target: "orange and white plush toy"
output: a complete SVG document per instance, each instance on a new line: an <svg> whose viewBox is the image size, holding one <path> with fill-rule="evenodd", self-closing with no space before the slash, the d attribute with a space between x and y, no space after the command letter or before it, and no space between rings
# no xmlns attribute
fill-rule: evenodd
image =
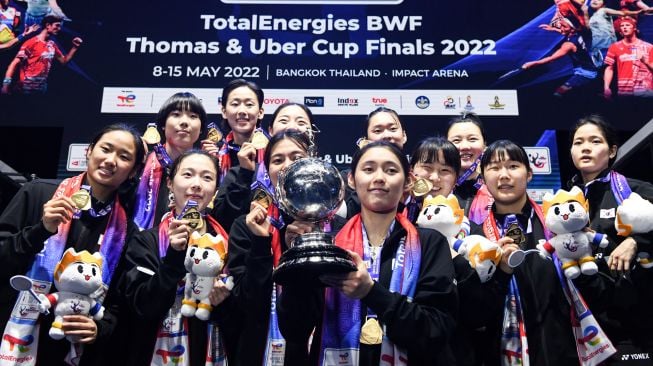
<svg viewBox="0 0 653 366"><path fill-rule="evenodd" d="M227 244L225 238L220 235L214 236L208 233L202 235L195 231L191 235L187 249L184 263L187 271L185 286L184 297L182 304L181 312L183 316L190 317L195 316L202 320L208 320L212 309L209 298L209 294L213 287L215 280L224 267ZM228 277L227 286L230 290L233 286L232 277Z"/></svg>
<svg viewBox="0 0 653 366"><path fill-rule="evenodd" d="M639 195L639 194L632 192L628 198L623 201L616 211L615 226L618 235L626 237L632 234L639 234L653 232L653 204ZM642 268L653 268L653 262L649 253L640 251L637 255L637 260Z"/></svg>
<svg viewBox="0 0 653 366"><path fill-rule="evenodd" d="M573 187L569 192L561 189L553 195L548 193L544 195L542 207L545 218L545 225L555 236L548 241L538 244L537 247L541 253L549 257L556 252L562 264L562 269L567 278L574 279L581 274L592 275L598 273L598 267L595 262L592 254L593 246L604 248L608 245L608 241L604 234L584 231L589 223L589 205L579 187Z"/></svg>
<svg viewBox="0 0 653 366"><path fill-rule="evenodd" d="M78 253L73 248L69 248L54 268L54 283L59 292L51 293L47 295L39 294L39 311L43 313L53 307L55 318L49 331L49 335L54 339L63 339L65 335L62 328L63 316L70 315L83 315L91 317L95 320L103 319L104 307L93 297L103 289L102 270L103 256L99 253L91 254L85 250ZM75 343L77 338L68 336L68 340Z"/></svg>
<svg viewBox="0 0 653 366"><path fill-rule="evenodd" d="M421 210L417 218L416 223L419 227L433 229L440 232L445 236L452 247L456 240L469 234L469 221L464 215L464 210L460 208L457 198L452 194L446 197L439 195L435 197L429 195L424 199Z"/></svg>
<svg viewBox="0 0 653 366"><path fill-rule="evenodd" d="M423 208L415 222L419 227L437 230L445 236L453 250L457 252L469 261L471 267L475 269L482 282L486 282L492 277L501 258L501 250L498 245L482 236L476 235L469 236L469 221L464 215L464 210L460 208L459 202L455 196L451 194L447 197L440 195L433 198L430 194L424 199Z"/></svg>
<svg viewBox="0 0 653 366"><path fill-rule="evenodd" d="M492 278L501 259L502 253L502 249L495 243L483 236L479 235L470 235L462 239L457 240L453 247L459 254L464 256L469 262L472 268L474 268L482 283L486 282Z"/></svg>

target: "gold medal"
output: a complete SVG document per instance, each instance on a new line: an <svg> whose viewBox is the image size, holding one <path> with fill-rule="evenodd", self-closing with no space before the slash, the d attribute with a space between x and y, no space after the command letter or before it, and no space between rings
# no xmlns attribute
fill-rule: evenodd
<svg viewBox="0 0 653 366"><path fill-rule="evenodd" d="M183 214L182 218L183 220L187 220L189 221L189 225L192 229L196 230L200 230L204 225L204 221L202 217L200 212L194 207L191 207Z"/></svg>
<svg viewBox="0 0 653 366"><path fill-rule="evenodd" d="M356 145L361 149L365 146L371 142L371 141L365 138L366 137L361 137L356 141Z"/></svg>
<svg viewBox="0 0 653 366"><path fill-rule="evenodd" d="M519 227L518 223L511 223L506 231L506 236L512 238L515 244L520 245L526 241L526 239L522 229Z"/></svg>
<svg viewBox="0 0 653 366"><path fill-rule="evenodd" d="M154 145L160 143L161 139L161 137L158 131L155 123L149 123L145 132L142 138L146 143L150 145Z"/></svg>
<svg viewBox="0 0 653 366"><path fill-rule="evenodd" d="M412 188L412 192L415 197L419 197L425 195L431 191L433 187L433 184L428 180L424 178L418 178L414 183L413 187Z"/></svg>
<svg viewBox="0 0 653 366"><path fill-rule="evenodd" d="M216 128L212 127L208 129L207 135L207 139L213 142L213 143L217 143L222 140L223 136L221 132Z"/></svg>
<svg viewBox="0 0 653 366"><path fill-rule="evenodd" d="M252 136L251 143L254 147L256 149L262 149L266 148L269 141L268 139L262 131L258 130L254 131L254 132Z"/></svg>
<svg viewBox="0 0 653 366"><path fill-rule="evenodd" d="M266 209L269 207L272 202L272 200L270 196L266 193L264 189L260 188L258 188L254 193L253 197L252 202L256 202L258 203Z"/></svg>
<svg viewBox="0 0 653 366"><path fill-rule="evenodd" d="M74 202L76 207L81 210L88 210L91 206L91 197L89 191L85 189L80 189L80 190L76 192L70 197L73 201Z"/></svg>
<svg viewBox="0 0 653 366"><path fill-rule="evenodd" d="M377 319L376 318L368 317L362 327L361 332L360 339L360 343L368 345L376 345L382 343L383 331Z"/></svg>

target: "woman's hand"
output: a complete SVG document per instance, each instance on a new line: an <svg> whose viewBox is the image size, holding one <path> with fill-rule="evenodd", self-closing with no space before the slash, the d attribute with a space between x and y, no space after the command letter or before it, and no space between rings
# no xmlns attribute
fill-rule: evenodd
<svg viewBox="0 0 653 366"><path fill-rule="evenodd" d="M74 211L76 207L72 199L68 197L64 196L52 199L46 202L43 207L43 214L42 221L45 228L52 233L56 233L57 229L60 224L69 222L72 218Z"/></svg>
<svg viewBox="0 0 653 366"><path fill-rule="evenodd" d="M62 329L67 337L70 336L74 338L76 343L93 343L96 339L98 330L95 321L90 317L83 315L68 315L63 317Z"/></svg>
<svg viewBox="0 0 653 366"><path fill-rule="evenodd" d="M209 294L209 300L212 306L216 306L223 302L228 296L229 298L231 288L233 288L233 280L230 281L226 274L220 274L218 278L214 279L214 284L212 289ZM231 282L231 285L227 284Z"/></svg>
<svg viewBox="0 0 653 366"><path fill-rule="evenodd" d="M608 266L613 273L622 274L630 270L632 262L635 257L637 250L637 243L632 237L628 237L620 243L611 253L608 260Z"/></svg>
<svg viewBox="0 0 653 366"><path fill-rule="evenodd" d="M295 239L299 236L303 234L313 232L315 229L315 225L309 222L297 220L292 223L287 225L285 235L285 243L290 247Z"/></svg>
<svg viewBox="0 0 653 366"><path fill-rule="evenodd" d="M254 235L259 236L270 236L270 222L267 218L267 209L257 202L251 202L250 207L250 212L246 215L245 222L248 228Z"/></svg>
<svg viewBox="0 0 653 366"><path fill-rule="evenodd" d="M256 161L257 155L257 151L254 147L250 142L244 142L241 147L237 154L240 166L241 167L254 172Z"/></svg>
<svg viewBox="0 0 653 366"><path fill-rule="evenodd" d="M168 234L170 245L174 249L178 251L185 251L187 247L188 242L191 232L191 228L188 220L180 220L172 219L169 226L168 230Z"/></svg>
<svg viewBox="0 0 653 366"><path fill-rule="evenodd" d="M504 237L499 239L497 243L502 250L502 254L500 264L499 262L499 267L504 273L508 274L512 274L514 270L508 263L508 259L513 252L520 250L520 247L516 244L515 244L513 239L509 237Z"/></svg>
<svg viewBox="0 0 653 366"><path fill-rule="evenodd" d="M361 299L369 293L374 284L374 283L369 274L366 264L357 253L347 250L358 270L345 274L323 275L319 277L322 282L328 286L336 288L345 294L347 297L355 299Z"/></svg>
<svg viewBox="0 0 653 366"><path fill-rule="evenodd" d="M208 139L205 139L201 141L201 150L205 151L215 156L217 156L219 151L219 149L215 142L212 141Z"/></svg>

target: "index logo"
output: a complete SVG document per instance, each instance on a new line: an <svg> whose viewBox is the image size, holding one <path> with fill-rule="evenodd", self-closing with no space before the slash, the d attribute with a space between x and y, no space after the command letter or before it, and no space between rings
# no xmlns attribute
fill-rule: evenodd
<svg viewBox="0 0 653 366"><path fill-rule="evenodd" d="M324 107L324 97L309 96L305 96L307 97L304 97L304 103L306 106L313 107Z"/></svg>

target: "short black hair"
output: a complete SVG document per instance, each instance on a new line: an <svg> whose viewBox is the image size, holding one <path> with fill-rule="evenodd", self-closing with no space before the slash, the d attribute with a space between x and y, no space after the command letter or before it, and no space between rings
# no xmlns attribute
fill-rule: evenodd
<svg viewBox="0 0 653 366"><path fill-rule="evenodd" d="M170 167L169 172L169 179L173 180L178 171L180 165L183 160L190 156L195 155L199 155L206 156L212 162L216 172L216 180L220 173L219 164L218 159L213 155L203 150L191 149L184 152L179 156L178 156ZM219 183L216 181L216 189Z"/></svg>
<svg viewBox="0 0 653 366"><path fill-rule="evenodd" d="M305 104L294 102L287 102L280 105L276 109L272 115L270 121L268 125L268 129L272 129L275 120L280 112L287 107L296 106L302 109L307 115L312 129L312 125L314 122L314 116L312 112Z"/></svg>
<svg viewBox="0 0 653 366"><path fill-rule="evenodd" d="M363 155L370 149L379 147L384 148L388 150L396 156L400 162L402 167L404 171L404 176L406 181L408 181L410 172L410 165L408 160L406 156L396 145L384 140L379 140L377 141L371 142L360 149L356 151L352 159L351 166L351 174L355 174L356 169Z"/></svg>
<svg viewBox="0 0 653 366"><path fill-rule="evenodd" d="M265 150L264 157L264 163L265 167L269 170L269 166L272 152L274 146L280 142L287 139L291 140L301 148L309 154L313 147L311 142L307 134L299 131L295 129L287 129L271 137Z"/></svg>
<svg viewBox="0 0 653 366"><path fill-rule="evenodd" d="M491 163L494 156L496 154L500 161L510 160L522 163L526 168L528 172L533 172L529 162L528 155L523 147L509 140L499 140L494 142L488 146L481 159L481 173L483 174L486 167Z"/></svg>
<svg viewBox="0 0 653 366"><path fill-rule="evenodd" d="M240 78L232 80L223 88L221 98L221 102L222 108L225 108L228 98L232 91L240 87L246 87L253 91L257 98L259 109L263 108L264 100L264 93L261 87L257 84L255 82ZM231 131L231 127L229 125L227 120L223 118L222 123L223 132L227 133ZM260 124L260 119L257 123L258 128Z"/></svg>
<svg viewBox="0 0 653 366"><path fill-rule="evenodd" d="M476 114L472 113L464 113L459 116L453 118L449 120L447 130L447 137L449 132L453 125L460 123L471 123L475 125L479 128L484 145L487 143L487 139L486 132L484 128L483 123L480 118Z"/></svg>
<svg viewBox="0 0 653 366"><path fill-rule="evenodd" d="M604 117L598 114L591 114L582 117L574 124L570 133L569 138L570 145L573 145L573 140L578 129L587 124L593 124L599 129L607 143L610 150L614 146L618 146L619 142L618 136L613 127ZM615 156L609 159L608 167L611 167L616 158L616 153Z"/></svg>
<svg viewBox="0 0 653 366"><path fill-rule="evenodd" d="M164 131L165 127L166 121L171 112L175 111L175 110L184 112L187 111L197 114L199 116L202 130L206 130L207 120L207 114L200 99L190 92L180 92L174 94L166 100L160 108L157 117L157 127Z"/></svg>
<svg viewBox="0 0 653 366"><path fill-rule="evenodd" d="M438 156L438 152L442 151L445 164L453 168L456 175L457 175L461 168L460 154L455 145L442 136L436 136L423 139L417 145L411 154L410 163L413 168L419 163L430 163L439 162Z"/></svg>
<svg viewBox="0 0 653 366"><path fill-rule="evenodd" d="M394 110L390 108L384 106L380 106L369 113L365 121L365 123L363 127L363 136L367 137L370 119L375 115L379 113L387 113L392 115L395 119L399 126L403 128L399 114Z"/></svg>

